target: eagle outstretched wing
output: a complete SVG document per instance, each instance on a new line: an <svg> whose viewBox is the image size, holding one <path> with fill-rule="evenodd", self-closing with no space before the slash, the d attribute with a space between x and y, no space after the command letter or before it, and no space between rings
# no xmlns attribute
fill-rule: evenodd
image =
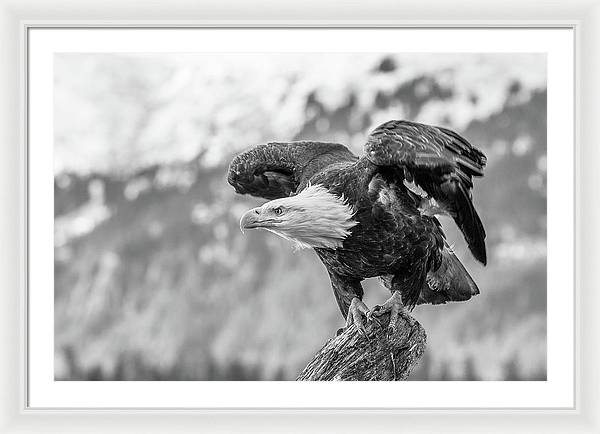
<svg viewBox="0 0 600 434"><path fill-rule="evenodd" d="M352 162L358 158L342 144L302 141L298 142L283 143L275 142L257 146L236 156L230 164L228 174L228 181L235 189L237 193L262 197L270 200L289 196L304 188L312 176L331 164L347 161Z"/></svg>
<svg viewBox="0 0 600 434"><path fill-rule="evenodd" d="M409 183L416 183L443 208L453 218L465 237L469 248L477 260L486 264L485 229L472 203L471 190L473 186L472 177L483 177L483 169L486 163L486 156L465 139L453 131L443 128L405 121L389 121L376 128L370 135L365 146L365 157L378 166L400 166L404 168L405 180Z"/></svg>

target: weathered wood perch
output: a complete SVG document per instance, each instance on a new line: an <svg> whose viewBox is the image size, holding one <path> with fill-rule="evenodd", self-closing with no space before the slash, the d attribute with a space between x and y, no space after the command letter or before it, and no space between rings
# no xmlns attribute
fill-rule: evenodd
<svg viewBox="0 0 600 434"><path fill-rule="evenodd" d="M405 380L424 353L426 345L426 334L424 329L416 320L406 313L401 313L398 319L398 326L396 332L388 337L387 332L387 327L389 323L389 315L385 315L379 318L382 328L371 322L367 327L367 338L359 334L355 326L349 327L340 334L327 342L298 376L297 380L312 381L355 380L361 381L384 380Z"/></svg>

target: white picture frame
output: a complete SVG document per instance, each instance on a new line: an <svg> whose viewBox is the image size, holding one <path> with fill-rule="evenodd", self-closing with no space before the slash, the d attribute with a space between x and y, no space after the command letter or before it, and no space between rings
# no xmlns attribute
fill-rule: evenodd
<svg viewBox="0 0 600 434"><path fill-rule="evenodd" d="M167 17L175 21L155 21L153 16L147 15L148 21L133 20L137 9L125 11L115 2L93 5L112 19L107 22L96 21L99 17L87 12L77 16L64 5L57 8L62 15L60 21L51 21L40 3L25 1L17 5L1 4L4 53L10 58L1 71L7 97L1 106L2 136L5 143L20 143L20 146L5 146L3 160L5 165L3 186L7 212L3 213L2 237L7 260L3 265L4 284L2 316L8 339L2 339L4 357L0 363L2 369L0 425L9 432L60 430L76 427L78 432L196 432L201 428L216 433L230 430L270 432L331 432L343 428L346 432L365 431L397 432L399 425L417 433L451 429L463 432L599 432L600 421L593 411L598 403L599 376L593 370L599 359L598 351L593 345L599 329L592 309L598 305L598 296L594 294L593 273L596 263L593 247L599 235L592 228L599 210L597 204L579 199L594 196L593 186L598 177L593 169L598 156L593 144L598 137L598 128L592 120L598 104L598 83L592 81L598 65L593 55L595 34L600 15L598 7L575 2L568 17L564 17L564 9L556 8L555 16L542 22L533 18L537 9L532 5L520 15L494 21L494 14L502 7L499 3L472 13L474 17L471 21L453 21L451 12L439 4L430 8L413 10L408 21L390 20L392 8L400 16L401 4L395 7L377 2L369 5L368 19L359 20L367 12L358 7L350 8L347 13L357 18L343 21L333 19L335 8L333 3L290 7L268 20L252 20L253 8L239 4L231 11L221 6L205 5L204 12L211 11L215 19L181 22L175 15ZM132 26L344 26L464 26L491 27L498 26L573 27L576 33L576 116L576 273L577 353L576 404L572 410L409 410L253 410L222 411L208 410L36 410L27 408L25 398L25 346L27 329L23 326L25 307L25 215L26 193L24 132L20 127L26 114L13 108L24 107L25 82L22 51L26 29L34 25L71 26L123 25ZM202 17L200 5L176 8L180 17ZM151 8L145 14L173 12L166 6ZM121 7L132 2L119 2ZM579 238L583 230L587 237Z"/></svg>

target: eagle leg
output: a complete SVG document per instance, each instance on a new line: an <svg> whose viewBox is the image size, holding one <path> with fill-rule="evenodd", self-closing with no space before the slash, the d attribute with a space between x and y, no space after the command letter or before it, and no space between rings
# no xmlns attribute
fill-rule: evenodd
<svg viewBox="0 0 600 434"><path fill-rule="evenodd" d="M389 312L390 314L390 318L388 327L388 331L393 335L396 331L397 327L397 322L399 314L405 310L404 306L402 302L401 292L398 290L393 290L390 298L386 302L381 305L377 305L373 307L372 311L372 315L380 316Z"/></svg>
<svg viewBox="0 0 600 434"><path fill-rule="evenodd" d="M371 314L371 310L367 307L365 303L357 297L354 297L351 302L349 307L348 314L346 320L346 327L350 327L353 323L361 335L368 339L368 336L365 325L364 317L368 320L374 319ZM379 324L378 320L375 321Z"/></svg>

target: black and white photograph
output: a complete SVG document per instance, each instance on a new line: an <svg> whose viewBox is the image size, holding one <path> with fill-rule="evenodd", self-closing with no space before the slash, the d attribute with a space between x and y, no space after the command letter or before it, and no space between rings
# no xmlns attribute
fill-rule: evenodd
<svg viewBox="0 0 600 434"><path fill-rule="evenodd" d="M546 243L547 90L546 55L535 53L256 53L59 53L54 55L54 380L383 380L436 381L469 380L547 380Z"/></svg>

